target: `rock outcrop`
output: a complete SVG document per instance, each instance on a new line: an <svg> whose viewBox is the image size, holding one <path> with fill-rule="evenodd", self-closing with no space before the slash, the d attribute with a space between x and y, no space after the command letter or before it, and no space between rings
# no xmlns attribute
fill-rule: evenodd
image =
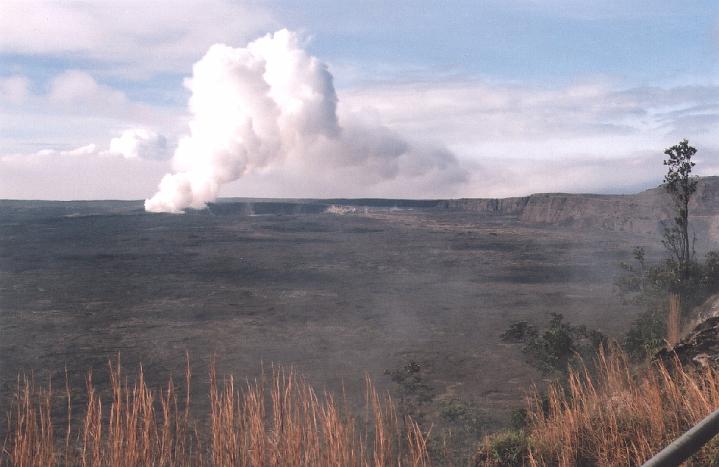
<svg viewBox="0 0 719 467"><path fill-rule="evenodd" d="M657 354L656 358L665 361L671 361L676 357L685 366L711 367L718 368L719 360L719 316L714 316L703 321L699 324L683 339L672 349L664 348Z"/></svg>
<svg viewBox="0 0 719 467"><path fill-rule="evenodd" d="M712 295L700 305L693 309L682 331L683 338L672 348L665 348L658 352L656 358L669 362L677 357L683 365L687 365L703 367L710 366L718 368L719 358L719 293Z"/></svg>

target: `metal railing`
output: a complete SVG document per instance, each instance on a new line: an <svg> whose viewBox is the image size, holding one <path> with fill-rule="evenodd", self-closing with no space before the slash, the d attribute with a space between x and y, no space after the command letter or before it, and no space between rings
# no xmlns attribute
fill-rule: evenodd
<svg viewBox="0 0 719 467"><path fill-rule="evenodd" d="M675 440L649 460L643 464L643 467L674 467L679 465L697 452L719 432L719 408L706 417L685 433Z"/></svg>

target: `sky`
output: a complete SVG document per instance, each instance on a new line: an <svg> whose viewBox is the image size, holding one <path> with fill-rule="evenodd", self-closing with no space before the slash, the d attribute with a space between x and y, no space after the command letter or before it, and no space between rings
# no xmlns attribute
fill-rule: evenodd
<svg viewBox="0 0 719 467"><path fill-rule="evenodd" d="M719 175L719 1L627 0L323 1L59 1L5 0L0 3L0 199L145 199L148 210L177 212L225 196L274 197L505 197L540 192L632 193L662 182L664 149L686 138L698 149L696 174Z"/></svg>

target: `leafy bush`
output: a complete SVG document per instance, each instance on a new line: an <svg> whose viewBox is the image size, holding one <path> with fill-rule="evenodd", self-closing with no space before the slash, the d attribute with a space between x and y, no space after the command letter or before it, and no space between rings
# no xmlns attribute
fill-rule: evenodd
<svg viewBox="0 0 719 467"><path fill-rule="evenodd" d="M623 342L625 350L633 360L638 361L650 358L665 345L666 331L666 312L664 307L658 308L651 308L641 313L633 323L626 335Z"/></svg>
<svg viewBox="0 0 719 467"><path fill-rule="evenodd" d="M506 342L515 342L513 343L523 342L537 337L538 331L536 327L526 321L519 321L511 324L507 330L499 337Z"/></svg>
<svg viewBox="0 0 719 467"><path fill-rule="evenodd" d="M458 430L470 435L476 435L480 434L483 428L483 422L488 417L475 406L475 405L456 398L442 401L440 405L440 413L443 419L450 423L456 432Z"/></svg>
<svg viewBox="0 0 719 467"><path fill-rule="evenodd" d="M398 400L398 409L401 416L406 417L407 416L411 417L419 423L423 424L427 415L427 410L435 395L435 391L426 383L423 375L424 371L422 363L412 360L401 367L384 371L397 386Z"/></svg>
<svg viewBox="0 0 719 467"><path fill-rule="evenodd" d="M512 430L497 433L487 437L479 448L475 458L475 466L520 466L526 464L529 450L527 436L522 430Z"/></svg>
<svg viewBox="0 0 719 467"><path fill-rule="evenodd" d="M421 404L430 401L433 397L433 392L429 385L425 384L422 374L422 365L418 362L414 361L410 361L405 365L398 369L390 370L386 370L385 374L389 375L391 380L399 386L401 397L412 399Z"/></svg>
<svg viewBox="0 0 719 467"><path fill-rule="evenodd" d="M521 407L512 411L510 418L510 424L513 429L517 430L521 430L526 427L528 414L526 408Z"/></svg>
<svg viewBox="0 0 719 467"><path fill-rule="evenodd" d="M528 358L528 362L545 373L550 373L557 370L564 371L574 358L593 355L597 348L606 342L606 336L595 330L590 330L583 326L575 326L565 322L562 313L551 313L548 325L542 331L525 321L515 322L500 336L504 341L522 343L524 344L522 351Z"/></svg>

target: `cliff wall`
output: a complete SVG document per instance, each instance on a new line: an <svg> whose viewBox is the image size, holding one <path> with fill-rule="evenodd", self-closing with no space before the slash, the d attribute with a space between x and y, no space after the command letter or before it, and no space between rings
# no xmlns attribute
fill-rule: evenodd
<svg viewBox="0 0 719 467"><path fill-rule="evenodd" d="M631 232L639 234L656 234L662 231L664 222L671 222L672 211L671 200L662 186L631 195L607 195L554 193L536 194L524 197L497 199L467 199L447 200L444 208L470 211L485 215L508 216L516 216L519 220L529 223L592 228ZM691 220L699 238L700 231L714 241L719 240L719 177L706 177L700 179L696 193L690 206Z"/></svg>

